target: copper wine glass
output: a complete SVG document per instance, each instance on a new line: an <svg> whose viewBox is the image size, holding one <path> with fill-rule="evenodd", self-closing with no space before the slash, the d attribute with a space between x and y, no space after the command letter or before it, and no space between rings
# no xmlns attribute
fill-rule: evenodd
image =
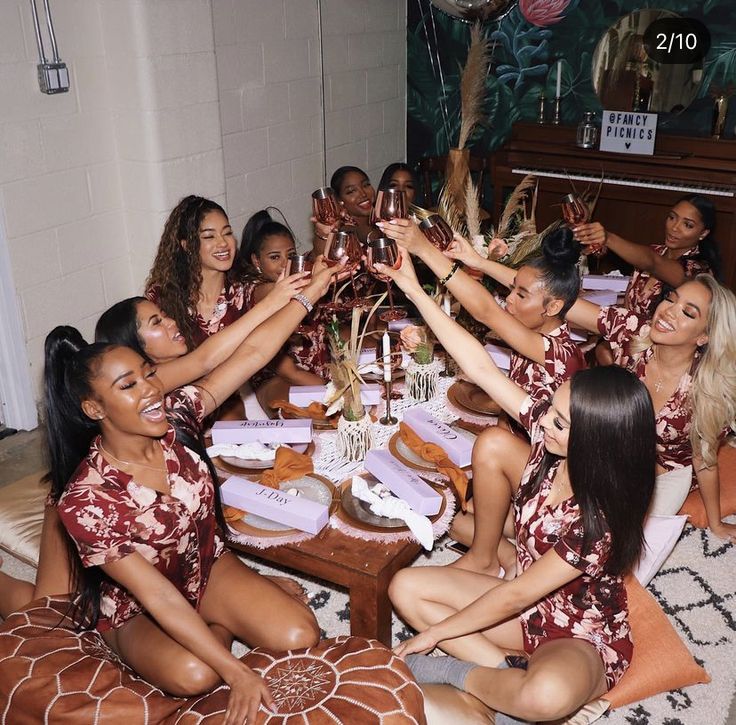
<svg viewBox="0 0 736 725"><path fill-rule="evenodd" d="M312 193L312 201L313 213L318 222L330 226L334 225L340 218L340 208L334 190L330 187L323 187L316 190Z"/></svg>
<svg viewBox="0 0 736 725"><path fill-rule="evenodd" d="M420 229L433 246L441 251L445 251L453 240L454 233L448 223L438 214L432 214L427 218L422 220L418 225Z"/></svg>
<svg viewBox="0 0 736 725"><path fill-rule="evenodd" d="M355 272L360 266L363 252L361 244L355 230L347 230L331 231L325 244L324 257L325 262L331 266L337 265L345 259L345 265L341 276L349 273L355 297L355 301L359 302L355 285L354 276ZM336 299L337 291L337 280L334 280L333 302L325 306L334 311L341 311L354 306L355 302L348 304L337 303Z"/></svg>
<svg viewBox="0 0 736 725"><path fill-rule="evenodd" d="M371 215L371 224L375 225L379 221L389 221L396 218L407 218L407 206L405 192L399 189L382 189L377 192L376 200Z"/></svg>
<svg viewBox="0 0 736 725"><path fill-rule="evenodd" d="M565 196L562 201L562 215L564 220L571 229L580 224L587 223L590 219L590 211L588 206L578 194L570 193ZM597 244L583 246L583 254L599 257L605 252L603 245Z"/></svg>
<svg viewBox="0 0 736 725"><path fill-rule="evenodd" d="M397 269L400 264L401 257L395 240L385 237L380 237L367 240L367 270L378 279L386 283L389 300L389 310L378 316L382 321L389 321L401 319L407 316L407 311L394 307L391 283L391 279L381 274L374 267L378 263Z"/></svg>
<svg viewBox="0 0 736 725"><path fill-rule="evenodd" d="M303 272L308 272L312 270L313 264L310 253L298 253L294 252L289 255L289 268L288 275L291 275Z"/></svg>

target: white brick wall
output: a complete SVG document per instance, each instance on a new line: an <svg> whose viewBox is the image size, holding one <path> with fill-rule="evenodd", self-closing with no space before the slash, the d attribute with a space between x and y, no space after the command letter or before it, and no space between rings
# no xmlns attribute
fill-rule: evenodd
<svg viewBox="0 0 736 725"><path fill-rule="evenodd" d="M225 166L227 208L238 234L250 214L268 205L281 207L304 247L311 240L310 193L323 183L321 84L317 0L212 0ZM326 115L327 179L339 165L351 164L363 167L377 184L385 164L405 158L406 0L322 0Z"/></svg>

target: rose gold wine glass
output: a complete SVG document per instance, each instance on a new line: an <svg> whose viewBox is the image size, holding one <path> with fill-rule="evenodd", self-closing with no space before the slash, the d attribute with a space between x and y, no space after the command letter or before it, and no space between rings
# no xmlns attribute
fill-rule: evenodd
<svg viewBox="0 0 736 725"><path fill-rule="evenodd" d="M313 266L313 262L309 253L298 253L294 252L289 255L289 268L288 275L298 274L296 273L311 271Z"/></svg>
<svg viewBox="0 0 736 725"><path fill-rule="evenodd" d="M324 257L325 262L331 266L337 265L344 259L346 260L343 272L339 276L350 275L354 293L357 302L362 303L357 297L354 278L355 271L360 267L362 256L362 246L354 230L339 230L330 233L325 244ZM355 305L355 302L349 304L337 303L336 299L337 291L337 280L333 280L333 302L327 305L328 309L343 311Z"/></svg>
<svg viewBox="0 0 736 725"><path fill-rule="evenodd" d="M371 215L371 224L375 225L379 221L389 221L396 218L407 218L407 207L405 193L403 190L395 189L383 189L378 191L375 203Z"/></svg>
<svg viewBox="0 0 736 725"><path fill-rule="evenodd" d="M316 219L321 223L330 226L334 225L340 218L340 210L334 190L330 187L323 187L316 190L312 193L312 201L313 213Z"/></svg>
<svg viewBox="0 0 736 725"><path fill-rule="evenodd" d="M427 218L422 220L418 225L423 234L435 247L441 251L445 251L452 241L454 236L453 231L449 225L442 217L437 214L432 214Z"/></svg>
<svg viewBox="0 0 736 725"><path fill-rule="evenodd" d="M395 240L384 237L369 239L367 247L367 270L378 279L386 283L389 300L389 310L378 316L382 321L389 321L401 319L407 316L406 310L394 308L391 282L390 278L380 274L375 268L375 264L380 263L395 269L400 265L401 258Z"/></svg>

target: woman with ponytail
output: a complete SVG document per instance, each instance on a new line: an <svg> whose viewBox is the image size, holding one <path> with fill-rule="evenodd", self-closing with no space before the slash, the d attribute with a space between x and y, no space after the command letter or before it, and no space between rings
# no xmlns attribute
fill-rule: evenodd
<svg viewBox="0 0 736 725"><path fill-rule="evenodd" d="M195 438L207 413L272 355L307 311L300 302L288 305L252 334L230 359L201 381L165 395L154 365L130 348L107 343L86 344L74 328L57 328L47 338L45 379L53 494L61 520L79 554L76 563L74 615L80 627L96 628L122 660L146 680L174 696L191 696L210 690L223 681L231 687L227 718L252 721L261 702L269 708L273 703L264 681L230 654L232 637L276 651L313 645L320 633L311 610L272 582L244 566L233 554L226 552L216 532L217 492L207 457ZM323 270L315 275L312 285L324 294L333 271Z"/></svg>
<svg viewBox="0 0 736 725"><path fill-rule="evenodd" d="M510 582L486 573L451 567L414 567L397 572L388 591L396 610L419 634L395 648L421 682L444 682L473 694L496 711L534 722L558 720L605 693L620 679L631 661L632 645L623 577L635 565L642 551L644 521L654 482L655 456L654 412L646 387L630 372L614 367L578 371L550 396L530 395L500 371L478 341L441 311L420 287L408 256L397 270L381 266L380 270L400 286L446 349L450 349L466 374L530 431L531 445L520 439L494 458L497 494L501 503L513 500L513 525L518 551L518 576ZM452 657L409 657L432 650L437 645ZM497 715L496 722L520 722ZM505 655L524 654L509 662Z"/></svg>

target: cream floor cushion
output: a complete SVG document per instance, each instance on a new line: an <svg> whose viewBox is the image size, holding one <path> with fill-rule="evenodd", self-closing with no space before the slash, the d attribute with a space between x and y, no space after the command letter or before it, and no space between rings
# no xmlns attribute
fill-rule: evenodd
<svg viewBox="0 0 736 725"><path fill-rule="evenodd" d="M37 566L38 562L41 533L44 514L44 505L49 486L41 482L43 473L39 471L0 488L0 548L8 552L20 560L33 566Z"/></svg>

